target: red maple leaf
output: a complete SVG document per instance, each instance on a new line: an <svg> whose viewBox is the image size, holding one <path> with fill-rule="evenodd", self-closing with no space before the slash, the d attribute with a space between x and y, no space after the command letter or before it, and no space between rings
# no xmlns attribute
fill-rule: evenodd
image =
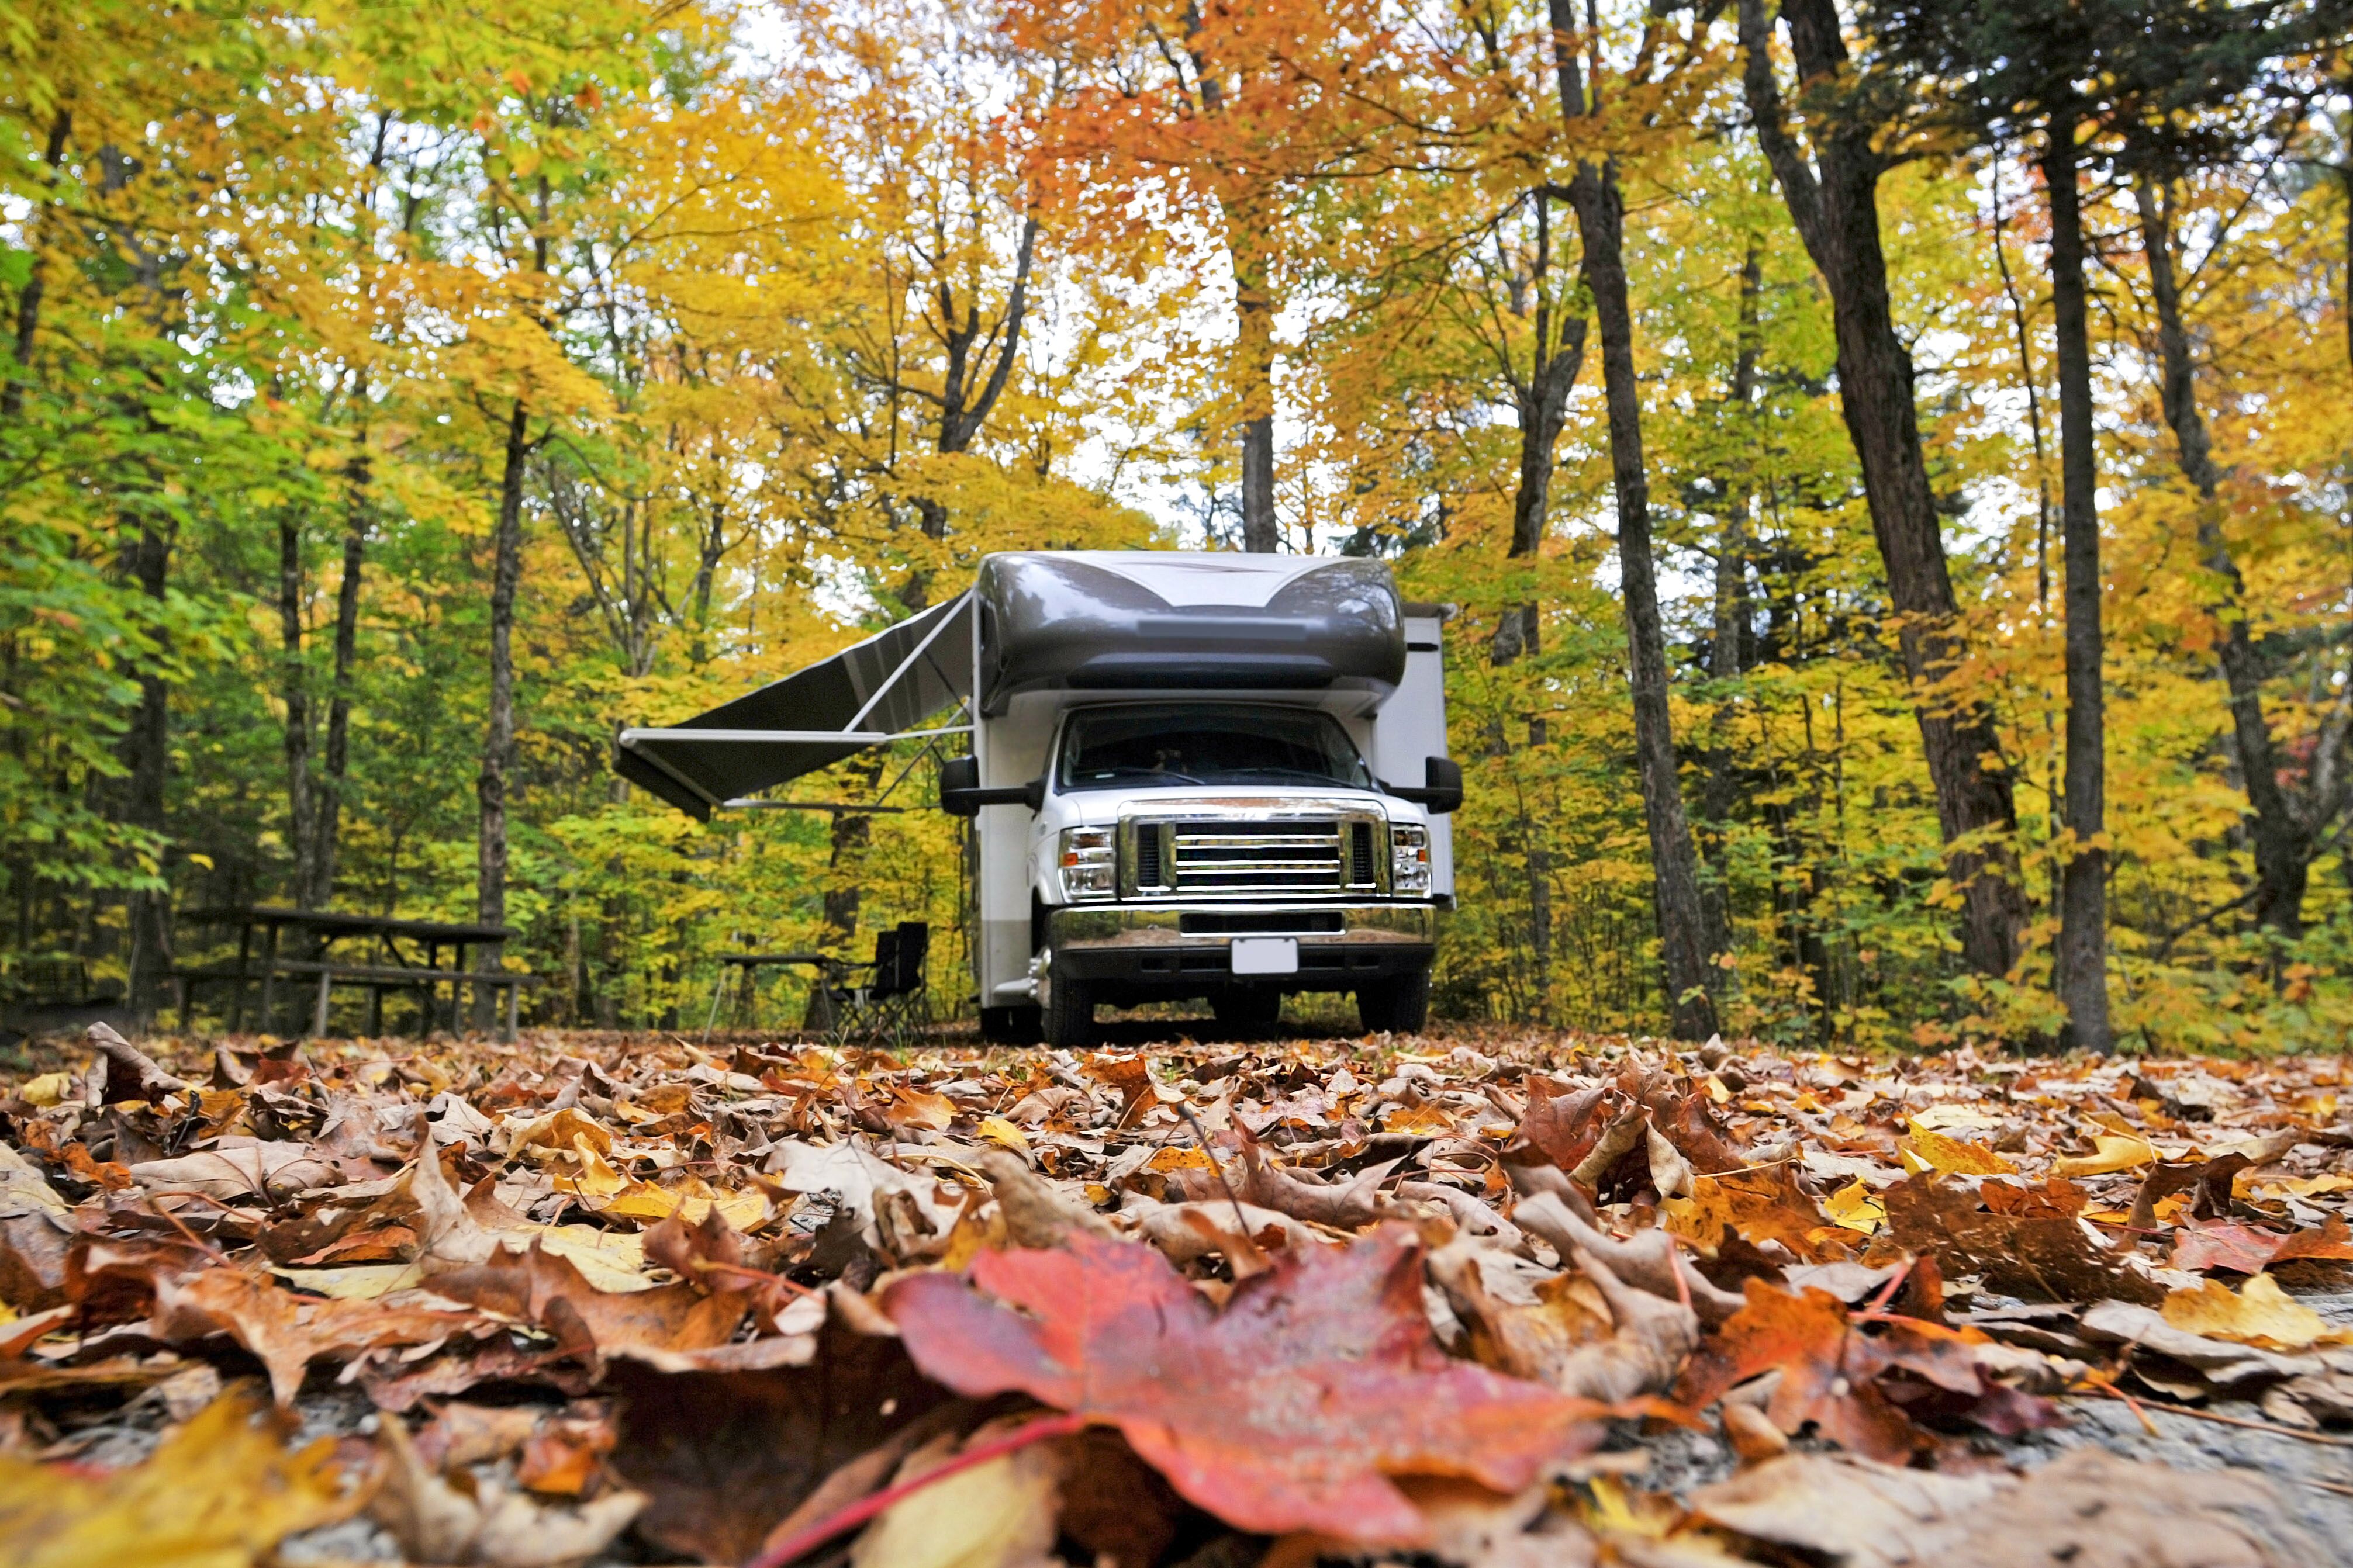
<svg viewBox="0 0 2353 1568"><path fill-rule="evenodd" d="M1589 1448L1600 1436L1595 1405L1448 1357L1433 1340L1422 1310L1420 1247L1394 1226L1345 1249L1324 1249L1240 1283L1220 1311L1148 1246L1073 1233L1063 1248L984 1253L972 1266L972 1282L947 1273L921 1274L891 1286L883 1303L923 1373L968 1396L1021 1390L1046 1403L1111 1424L1185 1496L1240 1529L1271 1534L1310 1530L1343 1539L1407 1545L1428 1539L1425 1521L1388 1477L1462 1477L1506 1493L1528 1485L1549 1459Z"/></svg>

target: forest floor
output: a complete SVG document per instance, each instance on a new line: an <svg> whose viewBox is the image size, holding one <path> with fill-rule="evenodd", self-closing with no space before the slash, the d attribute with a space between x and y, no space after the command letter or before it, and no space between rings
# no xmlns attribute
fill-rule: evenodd
<svg viewBox="0 0 2353 1568"><path fill-rule="evenodd" d="M1318 1561L1515 1568L1582 1563L2291 1564L2346 1560L2353 1536L2353 1125L2343 1060L1844 1057L1485 1027L1366 1040L1205 1038L1204 1026L1126 1020L1093 1052L995 1049L947 1035L886 1050L739 1037L531 1032L522 1040L75 1040L37 1047L0 1076L0 1564L40 1564L809 1563L867 1568L1300 1568Z"/></svg>

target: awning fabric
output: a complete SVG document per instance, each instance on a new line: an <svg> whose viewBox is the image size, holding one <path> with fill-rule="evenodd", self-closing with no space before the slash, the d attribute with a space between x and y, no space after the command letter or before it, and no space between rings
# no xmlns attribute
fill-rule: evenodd
<svg viewBox="0 0 2353 1568"><path fill-rule="evenodd" d="M766 790L896 737L952 705L969 700L973 689L971 598L967 593L921 613L814 666L672 727L627 729L617 742L614 767L621 776L700 818L734 800Z"/></svg>

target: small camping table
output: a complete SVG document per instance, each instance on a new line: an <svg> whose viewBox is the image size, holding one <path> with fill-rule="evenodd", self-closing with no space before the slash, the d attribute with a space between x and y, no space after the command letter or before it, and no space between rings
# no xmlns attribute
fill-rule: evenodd
<svg viewBox="0 0 2353 1568"><path fill-rule="evenodd" d="M258 1023L266 1031L273 1019L279 979L316 982L310 1033L325 1033L330 989L338 984L365 985L369 992L369 1034L381 1033L384 992L390 990L416 993L427 1030L436 1019L438 986L449 985L448 1020L458 1026L463 985L505 991L502 1037L512 1042L518 1024L520 989L541 983L539 977L502 971L476 972L466 969L469 948L506 942L519 934L512 928L272 906L212 906L183 912L181 919L192 924L238 929L238 952L235 962L175 969L183 1029L187 1028L195 989L203 983L226 983L232 988L227 1024L233 1033L243 1029L248 985L259 981ZM375 943L374 962L332 954L336 942ZM281 952L288 931L307 941L311 955L298 958Z"/></svg>

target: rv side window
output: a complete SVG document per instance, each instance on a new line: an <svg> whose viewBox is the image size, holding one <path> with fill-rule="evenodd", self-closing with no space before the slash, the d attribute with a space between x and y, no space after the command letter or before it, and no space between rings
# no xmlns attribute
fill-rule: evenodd
<svg viewBox="0 0 2353 1568"><path fill-rule="evenodd" d="M1240 784L1339 785L1367 790L1377 787L1345 731L1332 716L1314 710L1223 704L1137 704L1073 713L1066 724L1058 771L1059 788L1065 792L1103 788Z"/></svg>

